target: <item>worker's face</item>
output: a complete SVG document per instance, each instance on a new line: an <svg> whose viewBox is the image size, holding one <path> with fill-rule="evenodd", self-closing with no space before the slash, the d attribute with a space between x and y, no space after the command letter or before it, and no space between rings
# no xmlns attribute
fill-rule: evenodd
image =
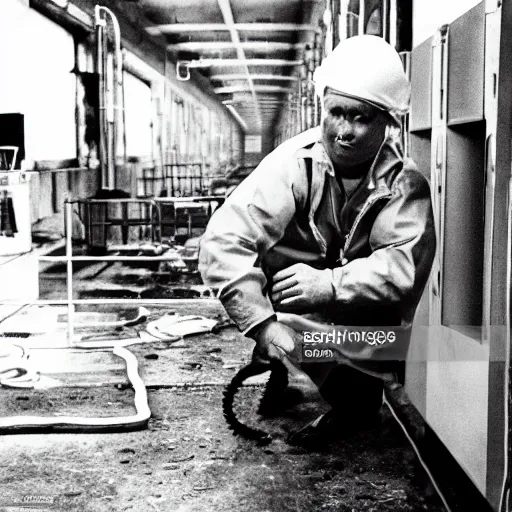
<svg viewBox="0 0 512 512"><path fill-rule="evenodd" d="M337 169L349 169L374 159L384 139L388 121L386 113L364 102L338 94L327 89L324 99L323 140L328 155Z"/></svg>

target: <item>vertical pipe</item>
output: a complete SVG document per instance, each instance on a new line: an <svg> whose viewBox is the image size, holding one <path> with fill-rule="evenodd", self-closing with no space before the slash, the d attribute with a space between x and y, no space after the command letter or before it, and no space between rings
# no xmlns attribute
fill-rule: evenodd
<svg viewBox="0 0 512 512"><path fill-rule="evenodd" d="M382 31L382 36L388 43L392 44L390 38L390 25L389 6L390 8L389 0L382 0L381 3L382 15L381 13Z"/></svg>
<svg viewBox="0 0 512 512"><path fill-rule="evenodd" d="M323 50L322 40L320 34L316 34L315 39L315 59L314 64L313 71L320 65L322 60ZM312 85L312 99L314 102L314 121L313 125L315 126L320 123L320 109L319 100L315 93L313 82Z"/></svg>
<svg viewBox="0 0 512 512"><path fill-rule="evenodd" d="M122 83L120 86L121 100L120 98L121 103L122 121L122 129L123 151L123 160L126 165L127 161L127 148L126 125L126 120L125 97L125 89ZM121 72L123 72L123 67L121 64ZM124 82L124 76L123 78L123 84Z"/></svg>
<svg viewBox="0 0 512 512"><path fill-rule="evenodd" d="M305 128L308 129L312 127L312 118L313 114L312 107L312 99L311 95L313 75L313 70L314 48L312 48L307 50L305 54L306 70L306 84L305 121Z"/></svg>
<svg viewBox="0 0 512 512"><path fill-rule="evenodd" d="M71 346L73 342L74 334L74 315L73 292L73 274L72 251L72 203L65 201L65 224L66 246L66 253L67 297L68 321L68 345Z"/></svg>
<svg viewBox="0 0 512 512"><path fill-rule="evenodd" d="M410 117L409 112L402 117L401 124L401 134L403 147L405 155L409 155L410 138L409 135L409 121ZM405 72L408 80L411 81L411 56L410 52L400 52L400 57L401 57Z"/></svg>
<svg viewBox="0 0 512 512"><path fill-rule="evenodd" d="M349 25L352 21L349 22L348 4L348 0L342 0L339 4L339 12L337 16L339 20L338 25L338 42L347 38L350 30Z"/></svg>
<svg viewBox="0 0 512 512"><path fill-rule="evenodd" d="M389 41L391 45L399 51L403 49L398 47L399 41L398 43L398 38L397 29L398 31L397 22L398 24L397 0L389 0Z"/></svg>
<svg viewBox="0 0 512 512"><path fill-rule="evenodd" d="M98 75L99 89L99 127L100 125L99 141L98 156L100 164L101 174L101 188L105 187L107 181L106 166L106 156L105 125L105 96L104 83L105 79L104 74L104 52L103 48L104 44L104 21L101 17L100 10L100 6L96 5L95 10L96 37L97 47L97 51L96 66Z"/></svg>
<svg viewBox="0 0 512 512"><path fill-rule="evenodd" d="M114 117L113 124L113 140L111 170L111 180L110 184L112 188L116 188L116 165L118 138L118 133L121 129L122 116L124 115L124 110L122 102L123 94L123 55L121 49L121 38L120 27L117 19L113 12L107 9L107 11L111 19L114 31L114 55L113 59L114 69L113 100ZM123 164L126 163L126 159L124 159Z"/></svg>
<svg viewBox="0 0 512 512"><path fill-rule="evenodd" d="M115 162L117 154L117 138L121 127L119 111L122 110L124 117L123 92L123 80L122 57L119 24L114 14L107 7L95 5L95 20L97 39L97 65L99 77L100 107L100 161L102 173L102 188L115 188ZM108 37L105 30L106 24L105 16L107 13L111 20L114 33L114 44L115 48L114 55L109 54L107 43ZM124 156L126 151L125 145Z"/></svg>
<svg viewBox="0 0 512 512"><path fill-rule="evenodd" d="M358 29L358 35L363 35L365 32L365 0L359 0L359 8Z"/></svg>
<svg viewBox="0 0 512 512"><path fill-rule="evenodd" d="M301 106L302 84L302 79L301 81L299 77L299 80L297 80L297 96L295 105L296 111L295 116L296 114L296 119L297 133L301 133L303 131L301 123L302 119L301 118Z"/></svg>
<svg viewBox="0 0 512 512"><path fill-rule="evenodd" d="M115 85L114 75L115 71L115 63L114 59L110 54L106 53L105 57L106 63L106 78L105 82L106 86L106 110L107 150L107 188L111 189L115 188L115 177L114 175L116 139L115 107L114 103Z"/></svg>

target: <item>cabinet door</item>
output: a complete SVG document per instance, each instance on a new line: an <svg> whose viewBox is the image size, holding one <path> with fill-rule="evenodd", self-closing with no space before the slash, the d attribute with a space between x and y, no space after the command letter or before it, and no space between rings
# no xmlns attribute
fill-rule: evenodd
<svg viewBox="0 0 512 512"><path fill-rule="evenodd" d="M442 323L447 326L458 327L480 326L482 321L483 273L483 251L484 243L483 234L485 147L485 123L473 123L448 129L447 138L447 159L444 237L443 299ZM475 331L474 335L479 341L480 333Z"/></svg>
<svg viewBox="0 0 512 512"><path fill-rule="evenodd" d="M430 129L432 125L431 114L431 100L432 78L431 64L432 56L432 44L433 38L431 37L413 49L411 53L411 85L414 92L411 96L410 127L411 131Z"/></svg>
<svg viewBox="0 0 512 512"><path fill-rule="evenodd" d="M485 40L485 2L482 2L450 24L449 32L448 67L448 125L478 121L484 119L484 62Z"/></svg>

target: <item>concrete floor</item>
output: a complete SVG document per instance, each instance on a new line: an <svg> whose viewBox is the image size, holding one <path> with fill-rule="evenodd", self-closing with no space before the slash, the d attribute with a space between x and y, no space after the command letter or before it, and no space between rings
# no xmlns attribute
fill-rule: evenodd
<svg viewBox="0 0 512 512"><path fill-rule="evenodd" d="M0 511L12 511L11 505L27 496L42 496L55 502L47 510L78 511L224 511L259 512L331 510L339 511L444 510L431 491L412 451L398 426L388 413L384 414L382 426L338 443L325 453L312 453L285 444L286 436L326 408L306 377L294 376L307 393L307 402L275 420L259 422L259 426L272 432L274 441L266 448L236 437L227 427L221 411L222 390L240 366L249 361L253 344L231 327L218 333L187 337L179 348L163 343L131 346L140 366L140 374L148 388L148 397L152 415L147 429L135 432L107 433L41 433L4 435L0 451ZM132 392L123 385L128 381L119 362L104 352L72 352L64 348L44 349L32 349L34 362L44 370L42 383L59 381L60 387L34 390L0 390L2 416L17 414L57 415L61 413L99 416L131 413ZM200 314L212 318L222 318L223 310L218 302L197 300L179 306L170 300L168 307L147 307L156 316L170 310L182 314ZM259 386L245 390L242 412L252 419L263 387ZM94 310L107 310L113 306L88 306Z"/></svg>

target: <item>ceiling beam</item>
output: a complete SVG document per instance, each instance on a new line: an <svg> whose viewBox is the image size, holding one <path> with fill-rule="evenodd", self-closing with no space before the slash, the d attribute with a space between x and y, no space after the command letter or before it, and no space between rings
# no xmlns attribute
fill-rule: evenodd
<svg viewBox="0 0 512 512"><path fill-rule="evenodd" d="M267 74L251 74L252 80L265 80L288 81L298 81L298 78L295 76L290 76ZM247 77L243 74L218 74L210 76L210 80L222 81L235 80L242 80Z"/></svg>
<svg viewBox="0 0 512 512"><path fill-rule="evenodd" d="M234 93L248 91L253 90L246 85L235 85L231 86L227 86L216 88L214 89L215 93L220 94ZM279 86L265 85L254 86L254 91L259 92L265 92L286 93L293 92L296 90Z"/></svg>
<svg viewBox="0 0 512 512"><path fill-rule="evenodd" d="M271 96L265 97L260 97L258 102L262 105L284 105L287 100L281 97ZM247 99L240 99L238 94L231 99L222 101L223 104L234 104L242 106L242 107L247 104Z"/></svg>
<svg viewBox="0 0 512 512"><path fill-rule="evenodd" d="M173 24L165 24L150 26L145 29L150 35L171 34L178 34L184 32L224 31L229 31L233 28L239 31L258 31L256 32L290 31L294 32L299 31L307 31L316 32L320 31L320 27L313 25L286 23L240 23L236 24L208 23L177 23Z"/></svg>
<svg viewBox="0 0 512 512"><path fill-rule="evenodd" d="M270 52L273 51L286 51L296 49L304 49L305 43L270 42L266 41L262 41L242 42L238 43L232 42L205 41L200 42L194 41L196 42L186 42L171 44L167 46L167 50L182 51L189 51L193 52L198 51L211 51L230 50L238 48L245 50Z"/></svg>
<svg viewBox="0 0 512 512"><path fill-rule="evenodd" d="M260 106L265 107L278 107L278 108L283 106L287 103L282 102L278 103L268 103L263 101L263 99L261 99L260 102ZM233 102L232 105L235 105L241 109L245 108L241 102Z"/></svg>
<svg viewBox="0 0 512 512"><path fill-rule="evenodd" d="M303 64L303 60L294 61L283 59L239 59L205 59L193 60L187 63L188 68L197 68L222 66L223 67L234 67L243 65L252 66L299 66Z"/></svg>
<svg viewBox="0 0 512 512"><path fill-rule="evenodd" d="M262 106L273 106L280 107L286 104L285 100L281 99L277 99L261 97L259 100L259 104ZM221 102L225 105L237 105L241 109L245 109L246 101L239 100L233 99L228 100L224 100Z"/></svg>
<svg viewBox="0 0 512 512"><path fill-rule="evenodd" d="M234 28L234 19L232 10L230 0L217 0L218 5L222 13L224 23L230 26L229 30L232 42L236 49L238 60L240 60L247 79L249 89L251 93L254 112L256 119L257 126L261 131L262 125L262 118L254 83L251 77L244 50L241 44L239 34L236 28Z"/></svg>
<svg viewBox="0 0 512 512"><path fill-rule="evenodd" d="M240 115L233 105L229 104L230 105L226 105L226 107L240 124L244 130L244 132L247 132L248 128L247 124L244 120Z"/></svg>
<svg viewBox="0 0 512 512"><path fill-rule="evenodd" d="M260 102L260 106L266 108L280 108L285 104L275 104L271 103L269 104ZM241 104L231 103L231 105L237 105L237 108L241 109L245 109L244 104Z"/></svg>

